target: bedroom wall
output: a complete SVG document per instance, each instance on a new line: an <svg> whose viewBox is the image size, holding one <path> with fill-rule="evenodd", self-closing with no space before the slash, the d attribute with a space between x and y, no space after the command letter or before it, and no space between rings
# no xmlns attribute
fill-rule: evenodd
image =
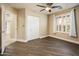
<svg viewBox="0 0 79 59"><path fill-rule="evenodd" d="M18 41L21 40L25 40L25 9L18 9L17 13L18 15L17 23L17 27L18 31L17 29L17 36L18 34L17 38L18 36Z"/></svg>
<svg viewBox="0 0 79 59"><path fill-rule="evenodd" d="M40 27L39 25L40 29L39 28L40 32L40 37L48 36L47 35L47 15L42 14L38 13L34 12L36 11L30 11L32 10L25 8L27 9L19 9L18 12L18 40L21 41L27 41L27 33L26 35L27 31L27 16L35 16L40 18L40 22L39 20L40 23ZM26 30L26 31L25 32L25 30Z"/></svg>
<svg viewBox="0 0 79 59"><path fill-rule="evenodd" d="M65 40L70 40L71 41L78 42L79 44L79 6L77 6L76 8L75 6L76 12L76 18L77 30L78 37L76 38L70 37L69 34L62 33L58 33L54 34L53 31L53 14L50 15L48 17L48 34L53 37L57 37L62 38ZM55 15L62 14L71 10L72 9L68 9L68 10L61 11L56 13L54 13Z"/></svg>
<svg viewBox="0 0 79 59"><path fill-rule="evenodd" d="M26 23L27 21L27 16L34 16L39 17L40 21L39 19L39 26L40 28L39 27L40 37L44 37L47 36L47 15L35 12L36 11L32 11L28 9L26 9Z"/></svg>

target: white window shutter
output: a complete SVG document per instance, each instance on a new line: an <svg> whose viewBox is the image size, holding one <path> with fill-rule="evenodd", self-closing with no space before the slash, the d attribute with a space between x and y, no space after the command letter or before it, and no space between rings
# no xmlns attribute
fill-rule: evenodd
<svg viewBox="0 0 79 59"><path fill-rule="evenodd" d="M76 37L77 36L76 31L76 20L75 15L76 17L75 13L75 9L73 9L71 10L71 14L70 19L71 17L70 22L70 31L69 36L74 37Z"/></svg>
<svg viewBox="0 0 79 59"><path fill-rule="evenodd" d="M56 33L56 17L57 16L53 15L53 33Z"/></svg>

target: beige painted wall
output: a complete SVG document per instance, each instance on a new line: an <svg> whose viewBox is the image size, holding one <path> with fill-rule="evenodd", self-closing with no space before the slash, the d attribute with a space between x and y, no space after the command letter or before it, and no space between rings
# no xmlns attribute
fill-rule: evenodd
<svg viewBox="0 0 79 59"><path fill-rule="evenodd" d="M76 17L77 27L77 31L78 37L77 38L73 38L68 35L69 34L62 33L58 33L54 34L53 31L53 14L49 15L48 18L48 31L49 33L48 34L52 36L63 38L67 40L71 40L74 41L74 40L78 42L79 42L79 6L77 6L76 8L75 6L76 12ZM55 15L62 14L66 12L70 11L70 9L66 10L60 12L54 13Z"/></svg>
<svg viewBox="0 0 79 59"><path fill-rule="evenodd" d="M11 14L12 19L11 17L10 29L10 35L11 39L15 39L15 34L17 33L15 33L17 30L17 13L16 9L12 9L10 10L12 15Z"/></svg>
<svg viewBox="0 0 79 59"><path fill-rule="evenodd" d="M20 9L17 11L18 17L17 23L18 29L17 34L18 32L17 36L18 34L18 40L25 40L25 9Z"/></svg>
<svg viewBox="0 0 79 59"><path fill-rule="evenodd" d="M40 32L40 37L47 36L47 15L41 14L35 12L30 10L31 9L19 9L18 12L18 40L27 40L27 17L30 16L34 16L39 17L40 21L39 20L40 23L40 27L39 25L40 29L39 28Z"/></svg>

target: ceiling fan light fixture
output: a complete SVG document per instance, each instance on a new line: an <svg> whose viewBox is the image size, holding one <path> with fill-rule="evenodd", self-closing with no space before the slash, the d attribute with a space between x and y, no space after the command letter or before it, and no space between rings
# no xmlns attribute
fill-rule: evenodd
<svg viewBox="0 0 79 59"><path fill-rule="evenodd" d="M47 8L44 10L48 11L52 9L50 7L45 7Z"/></svg>
<svg viewBox="0 0 79 59"><path fill-rule="evenodd" d="M51 12L51 9L48 11Z"/></svg>

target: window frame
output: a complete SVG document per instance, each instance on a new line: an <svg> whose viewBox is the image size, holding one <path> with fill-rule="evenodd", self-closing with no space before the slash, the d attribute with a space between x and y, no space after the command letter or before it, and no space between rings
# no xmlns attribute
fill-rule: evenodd
<svg viewBox="0 0 79 59"><path fill-rule="evenodd" d="M68 15L71 16L71 14L72 13L68 12L60 15L56 15L56 31L58 33L64 33L69 34L69 32L67 32L67 27L68 25L66 20ZM60 17L61 17L63 21L63 17L66 17L64 21L65 21L65 24L62 23L61 26L61 31L59 31L59 26L57 30L57 26L60 24L57 24L58 20L57 18ZM66 29L65 27L65 31L63 31L64 29L63 30L63 25L65 25ZM71 18L70 21L71 23ZM69 23L69 25L70 25L70 24Z"/></svg>

